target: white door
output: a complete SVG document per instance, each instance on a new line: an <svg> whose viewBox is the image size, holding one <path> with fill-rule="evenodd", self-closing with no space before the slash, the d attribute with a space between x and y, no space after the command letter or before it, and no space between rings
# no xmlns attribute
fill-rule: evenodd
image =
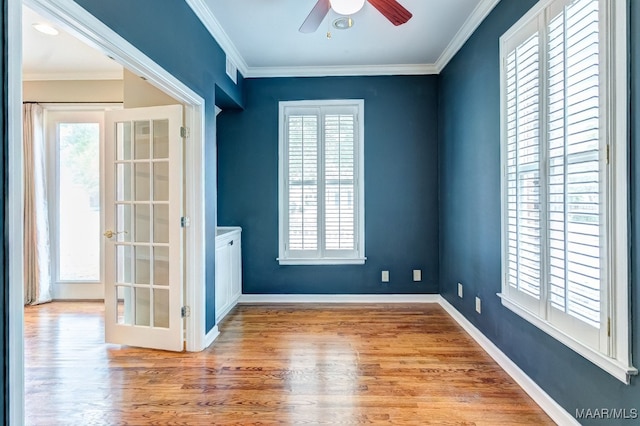
<svg viewBox="0 0 640 426"><path fill-rule="evenodd" d="M183 321L181 314L183 295L183 252L181 220L183 201L182 197L183 183L183 145L180 129L183 118L182 105L108 111L106 115L105 182L105 341L111 343L176 351L183 351Z"/></svg>

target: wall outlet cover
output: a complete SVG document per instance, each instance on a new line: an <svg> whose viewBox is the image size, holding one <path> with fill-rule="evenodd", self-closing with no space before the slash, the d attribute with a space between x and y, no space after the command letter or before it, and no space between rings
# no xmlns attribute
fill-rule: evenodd
<svg viewBox="0 0 640 426"><path fill-rule="evenodd" d="M458 294L459 298L462 298L463 296L463 287L461 283L458 283Z"/></svg>

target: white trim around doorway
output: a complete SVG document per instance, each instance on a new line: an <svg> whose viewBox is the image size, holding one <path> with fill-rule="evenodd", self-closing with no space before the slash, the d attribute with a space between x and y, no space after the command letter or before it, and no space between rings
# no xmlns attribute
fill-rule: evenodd
<svg viewBox="0 0 640 426"><path fill-rule="evenodd" d="M24 417L23 310L22 207L22 111L22 79L21 74L22 62L21 17L23 4L50 19L66 31L109 56L128 69L185 105L185 124L191 131L185 147L185 179L186 197L185 210L190 218L191 226L185 230L185 289L183 303L190 307L191 315L186 318L185 335L187 351L199 351L205 349L205 310L204 163L204 126L205 100L72 0L8 0L8 55L9 103L8 107L9 125L9 199L8 219L11 253L9 269L10 278L9 295L9 375L10 425L22 425Z"/></svg>

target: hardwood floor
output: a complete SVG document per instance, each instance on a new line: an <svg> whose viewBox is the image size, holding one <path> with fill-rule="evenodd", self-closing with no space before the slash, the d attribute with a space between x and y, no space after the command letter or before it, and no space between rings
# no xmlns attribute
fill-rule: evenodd
<svg viewBox="0 0 640 426"><path fill-rule="evenodd" d="M25 309L26 421L28 425L126 425L293 424L390 424L541 425L553 423L542 411L484 351L437 305L316 305L238 306L220 326L221 334L212 347L200 353L174 353L103 344L103 306L98 303L53 303Z"/></svg>

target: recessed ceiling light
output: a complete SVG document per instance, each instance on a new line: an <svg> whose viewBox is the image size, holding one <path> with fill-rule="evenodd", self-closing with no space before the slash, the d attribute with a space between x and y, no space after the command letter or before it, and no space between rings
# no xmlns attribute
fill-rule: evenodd
<svg viewBox="0 0 640 426"><path fill-rule="evenodd" d="M341 17L336 19L335 19L332 24L334 28L341 30L345 30L350 28L353 26L354 22L352 18L350 17Z"/></svg>
<svg viewBox="0 0 640 426"><path fill-rule="evenodd" d="M34 23L33 26L36 30L42 33L49 35L58 35L59 31L50 25L49 24L41 23Z"/></svg>

